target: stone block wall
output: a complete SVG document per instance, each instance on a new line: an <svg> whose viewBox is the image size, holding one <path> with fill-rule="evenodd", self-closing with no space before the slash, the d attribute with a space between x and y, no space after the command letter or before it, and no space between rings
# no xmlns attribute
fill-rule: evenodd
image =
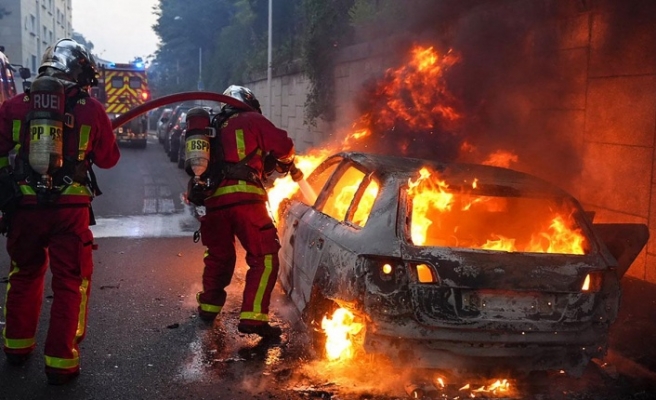
<svg viewBox="0 0 656 400"><path fill-rule="evenodd" d="M589 211L595 211L595 222L644 223L649 225L652 239L629 270L628 275L656 283L656 158L654 153L656 134L656 26L653 13L656 8L648 2L634 2L645 6L645 11L639 8L617 9L621 1L599 0L579 3L587 7L566 7L556 20L548 21L542 27L558 38L558 47L549 59L561 73L558 80L550 83L554 90L531 100L533 123L545 127L557 137L562 132L572 143L580 157L581 171L574 179L563 181L561 186L577 197ZM309 84L308 80L301 72L275 77L272 84L271 120L291 133L300 154L324 146L341 130L348 129L357 117L355 102L364 82L392 67L385 55L392 49L405 44L402 37L363 43L342 50L335 69L336 121L319 121L317 128L304 125L304 105ZM262 79L249 84L259 97L267 114L269 98L267 79Z"/></svg>

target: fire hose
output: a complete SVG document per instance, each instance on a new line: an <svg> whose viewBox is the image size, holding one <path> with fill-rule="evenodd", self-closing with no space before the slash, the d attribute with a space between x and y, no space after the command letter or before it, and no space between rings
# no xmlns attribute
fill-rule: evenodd
<svg viewBox="0 0 656 400"><path fill-rule="evenodd" d="M120 126L125 124L145 113L149 111L165 105L186 101L197 100L201 100L214 101L227 104L239 109L243 109L252 111L256 111L247 104L232 97L222 94L212 92L198 91L176 93L151 100L123 114L112 120L112 129L116 129ZM289 171L295 182L299 183L303 178L303 174L293 163Z"/></svg>
<svg viewBox="0 0 656 400"><path fill-rule="evenodd" d="M128 122L149 111L162 106L174 103L193 100L205 100L225 103L240 109L255 111L252 107L232 97L226 95L210 92L193 91L191 92L183 92L165 96L149 101L123 114L112 120L112 129L116 129L120 126Z"/></svg>

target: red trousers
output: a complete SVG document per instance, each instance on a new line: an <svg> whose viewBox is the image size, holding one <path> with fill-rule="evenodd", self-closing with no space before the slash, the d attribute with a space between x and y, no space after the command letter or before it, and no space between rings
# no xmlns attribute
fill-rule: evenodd
<svg viewBox="0 0 656 400"><path fill-rule="evenodd" d="M271 295L276 282L279 266L278 251L280 247L276 229L269 215L266 205L262 203L236 205L211 211L202 218L200 228L202 242L207 248L204 259L203 290L197 297L201 310L218 314L225 303L227 295L225 289L230 283L234 273L236 261L235 236L246 251L246 262L249 267L245 279L245 285L241 308L240 320L255 323L267 322Z"/></svg>
<svg viewBox="0 0 656 400"><path fill-rule="evenodd" d="M6 301L6 325L4 331L4 352L22 354L30 353L36 345L35 337L44 295L44 280L49 265L52 273L52 283L53 299L45 348L46 369L64 373L79 370L79 344L84 338L86 331L87 310L93 266L92 256L93 236L89 228L89 207L69 207L68 208L22 209L14 213L7 242L7 248L11 261Z"/></svg>

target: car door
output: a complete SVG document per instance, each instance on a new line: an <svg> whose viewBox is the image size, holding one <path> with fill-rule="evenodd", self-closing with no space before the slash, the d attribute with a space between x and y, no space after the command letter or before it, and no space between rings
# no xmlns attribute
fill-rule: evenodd
<svg viewBox="0 0 656 400"><path fill-rule="evenodd" d="M323 283L333 279L351 275L347 269L355 264L356 253L354 249L358 241L359 227L353 222L356 215L359 223L367 222L362 214L368 214L369 206L362 212L357 212L357 203L366 197L362 195L363 182L369 183L368 174L352 163L345 162L334 172L319 195L314 206L302 215L298 223L295 240L293 281L294 291L292 298L301 311L310 299L313 285L319 280ZM321 265L321 273L329 276L316 277Z"/></svg>

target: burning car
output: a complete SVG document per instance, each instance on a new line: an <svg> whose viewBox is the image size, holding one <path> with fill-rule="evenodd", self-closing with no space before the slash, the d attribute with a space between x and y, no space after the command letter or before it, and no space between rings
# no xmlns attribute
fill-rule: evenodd
<svg viewBox="0 0 656 400"><path fill-rule="evenodd" d="M382 355L399 364L415 367L477 373L502 370L517 372L561 370L578 377L592 358L603 358L607 349L609 326L617 316L621 293L619 281L648 240L648 228L641 224L597 224L574 197L554 185L530 175L508 169L484 165L444 163L427 160L342 151L324 160L309 176L299 192L281 202L277 213L281 247L279 281L311 331L320 332L320 320L339 308L347 309L364 324L362 342L365 352Z"/></svg>

